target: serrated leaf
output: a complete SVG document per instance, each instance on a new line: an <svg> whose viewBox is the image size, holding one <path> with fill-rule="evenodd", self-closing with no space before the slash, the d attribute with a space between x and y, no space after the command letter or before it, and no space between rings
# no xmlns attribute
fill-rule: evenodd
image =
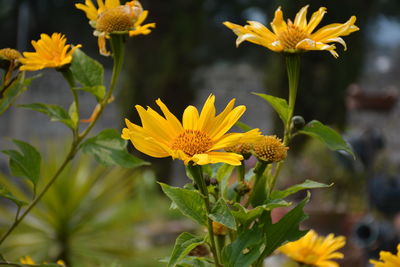
<svg viewBox="0 0 400 267"><path fill-rule="evenodd" d="M259 93L252 93L260 97L267 101L278 114L283 123L284 125L288 119L289 113L289 108L288 104L286 100L281 98L265 94Z"/></svg>
<svg viewBox="0 0 400 267"><path fill-rule="evenodd" d="M311 180L307 180L300 184L294 185L284 190L277 190L273 192L272 193L270 197L272 198L270 199L282 199L297 192L302 190L320 188L324 188L332 186L332 184L329 185L317 182Z"/></svg>
<svg viewBox="0 0 400 267"><path fill-rule="evenodd" d="M223 248L222 255L223 262L225 267L247 267L256 261L263 252L265 248L265 240L264 235L262 231L259 227L255 226L253 228L238 235L237 239L232 243Z"/></svg>
<svg viewBox="0 0 400 267"><path fill-rule="evenodd" d="M10 200L10 201L14 202L17 206L21 207L28 204L24 201L20 200L13 195L12 193L7 190L4 186L0 185L0 196ZM1 256L0 259L1 261Z"/></svg>
<svg viewBox="0 0 400 267"><path fill-rule="evenodd" d="M203 198L198 191L191 190L175 187L173 187L163 183L159 183L161 186L163 191L176 205L179 210L186 216L194 220L203 226L207 226L207 219L206 210Z"/></svg>
<svg viewBox="0 0 400 267"><path fill-rule="evenodd" d="M76 49L73 55L73 59L71 64L70 69L75 79L84 87L90 87L103 85L104 70L101 64L95 60L86 55L81 49Z"/></svg>
<svg viewBox="0 0 400 267"><path fill-rule="evenodd" d="M279 247L288 242L297 240L307 233L307 231L301 231L299 228L300 223L308 217L303 211L304 206L309 200L310 197L308 193L308 196L276 223L274 225L269 221L266 222L264 228L266 232L266 236L268 241L268 245L263 253L263 257L267 257L272 253Z"/></svg>
<svg viewBox="0 0 400 267"><path fill-rule="evenodd" d="M88 92L92 94L96 97L97 102L100 102L105 97L106 89L104 85L95 85L97 86L92 86L76 87L72 89L77 90L82 90Z"/></svg>
<svg viewBox="0 0 400 267"><path fill-rule="evenodd" d="M35 76L27 79L24 79L25 75L24 76L24 72L21 72L14 81L10 84L6 88L0 87L0 115L6 111L12 104L20 94L27 90L33 79L34 79L40 76L40 75Z"/></svg>
<svg viewBox="0 0 400 267"><path fill-rule="evenodd" d="M224 199L220 198L215 204L210 214L208 215L210 219L224 225L229 228L235 230L237 230L235 219L235 218L232 214L227 204L224 200Z"/></svg>
<svg viewBox="0 0 400 267"><path fill-rule="evenodd" d="M320 121L314 120L305 125L302 130L299 131L299 133L307 135L316 138L322 142L330 149L334 151L339 150L343 150L351 154L355 158L354 153L349 145L336 131L329 127L324 125Z"/></svg>
<svg viewBox="0 0 400 267"><path fill-rule="evenodd" d="M64 124L70 128L72 129L74 128L74 124L69 115L61 106L56 105L52 104L34 103L33 104L29 104L19 105L21 107L40 112L45 114L49 116L51 121L58 121Z"/></svg>
<svg viewBox="0 0 400 267"><path fill-rule="evenodd" d="M26 178L32 182L35 187L40 177L40 172L41 156L39 152L33 146L28 143L18 140L12 140L19 148L21 152L14 150L7 150L1 151L10 157L9 163L11 172L14 176Z"/></svg>
<svg viewBox="0 0 400 267"><path fill-rule="evenodd" d="M193 249L199 245L204 243L204 238L195 236L189 233L183 232L185 233L180 234L176 240L174 248L167 266L169 267L173 267L185 256Z"/></svg>
<svg viewBox="0 0 400 267"><path fill-rule="evenodd" d="M134 156L127 152L126 148L127 142L120 137L120 133L113 129L107 129L102 131L97 135L91 138L88 138L81 146L83 152L94 156L97 162L106 165L118 165L127 168L134 168L139 167L144 165L148 165L148 163Z"/></svg>

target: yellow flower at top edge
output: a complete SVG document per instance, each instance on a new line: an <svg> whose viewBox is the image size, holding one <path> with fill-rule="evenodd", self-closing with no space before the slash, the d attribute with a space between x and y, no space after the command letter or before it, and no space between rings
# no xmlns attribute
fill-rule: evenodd
<svg viewBox="0 0 400 267"><path fill-rule="evenodd" d="M380 261L372 260L370 260L370 263L373 264L374 267L396 267L400 266L400 244L398 244L397 249L397 255L395 255L389 252L385 251L381 251L380 254Z"/></svg>
<svg viewBox="0 0 400 267"><path fill-rule="evenodd" d="M130 36L141 35L146 35L151 32L151 28L155 28L155 23L150 23L143 25L142 24L148 15L148 11L143 9L139 1L130 1L121 6L120 0L97 0L97 9L91 0L86 0L84 4L79 3L74 6L79 9L85 12L90 24L95 30L93 35L98 36L98 42L100 54L107 56L111 54L106 50L106 39L110 37L109 35L113 33L120 34L127 34Z"/></svg>
<svg viewBox="0 0 400 267"><path fill-rule="evenodd" d="M182 123L174 116L159 98L156 102L164 116L162 116L149 107L145 109L137 104L136 109L139 114L142 123L142 127L132 123L126 119L127 128L124 128L122 132L122 138L130 140L136 149L152 157L161 158L170 156L175 159L183 160L186 165L190 163L201 165L213 163L225 163L233 165L240 165L244 156L234 153L219 151L227 147L232 146L238 142L258 137L260 133L258 129L253 130L246 133L226 133L239 119L245 111L245 106L239 106L234 108L235 99L232 99L221 113L216 116L216 110L214 105L215 99L215 95L210 95L204 105L200 114L194 106L188 106L183 113Z"/></svg>
<svg viewBox="0 0 400 267"><path fill-rule="evenodd" d="M330 234L326 237L318 236L314 230L310 230L307 234L298 240L293 242L288 243L277 249L290 258L298 262L313 266L322 267L339 267L339 264L332 260L336 259L341 259L345 256L343 254L336 251L344 246L346 242L345 237L341 236L336 237L332 234Z"/></svg>
<svg viewBox="0 0 400 267"><path fill-rule="evenodd" d="M71 45L66 45L66 40L65 36L60 33L54 33L50 36L46 34L41 34L41 39L37 41L32 41L32 46L35 48L35 52L23 52L24 57L20 58L19 60L22 65L20 68L21 71L25 70L30 71L34 71L39 70L45 68L60 68L67 64L71 63L72 59L72 55L77 48L81 47L81 45L77 45L70 49Z"/></svg>
<svg viewBox="0 0 400 267"><path fill-rule="evenodd" d="M338 57L335 45L329 43L341 43L346 51L346 44L340 36L346 36L360 29L354 24L357 18L353 15L348 21L342 24L338 23L330 24L321 28L315 32L313 32L323 18L326 12L326 7L321 7L318 11L314 12L309 21L307 23L307 14L308 4L298 12L293 23L289 18L286 23L283 18L283 13L280 7L275 11L275 16L271 24L272 32L266 27L260 23L255 21L248 21L248 25L242 26L228 22L224 22L224 25L231 29L238 37L236 41L237 46L244 41L248 41L265 47L276 52L288 52L293 53L311 50L328 50L334 57Z"/></svg>

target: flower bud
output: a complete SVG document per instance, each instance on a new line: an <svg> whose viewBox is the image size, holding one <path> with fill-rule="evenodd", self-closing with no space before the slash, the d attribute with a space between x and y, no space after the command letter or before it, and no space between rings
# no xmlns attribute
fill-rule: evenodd
<svg viewBox="0 0 400 267"><path fill-rule="evenodd" d="M304 127L305 123L305 121L303 117L301 116L293 116L291 123L291 125L292 131L296 131L300 130Z"/></svg>
<svg viewBox="0 0 400 267"><path fill-rule="evenodd" d="M227 227L220 223L213 221L212 223L213 231L215 235L227 235L228 231Z"/></svg>
<svg viewBox="0 0 400 267"><path fill-rule="evenodd" d="M238 183L235 187L234 190L238 195L242 196L246 194L251 190L247 183L243 182Z"/></svg>

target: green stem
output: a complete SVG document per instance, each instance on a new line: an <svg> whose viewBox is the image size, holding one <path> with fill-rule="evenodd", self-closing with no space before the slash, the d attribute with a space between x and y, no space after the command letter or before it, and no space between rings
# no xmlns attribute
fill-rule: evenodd
<svg viewBox="0 0 400 267"><path fill-rule="evenodd" d="M109 90L106 96L100 104L101 108L95 118L85 130L79 135L74 135L74 139L71 146L70 150L67 156L59 168L41 192L35 198L21 215L21 216L16 219L10 227L0 239L0 246L6 239L15 229L22 221L26 216L36 205L42 198L53 184L71 160L72 160L79 149L80 144L94 126L102 113L103 109L107 105L110 98L115 87L122 67L124 56L123 36L117 35L114 40L114 34L111 39L111 42L113 50L113 54L114 64L113 69L112 78ZM67 81L71 80L67 71L66 76ZM72 82L72 87L74 85Z"/></svg>
<svg viewBox="0 0 400 267"><path fill-rule="evenodd" d="M76 89L75 90L76 84L76 83L73 75L69 67L64 68L60 69L60 71L65 79L68 83L73 96L75 106L77 114L78 120L76 127L73 132L74 136L74 140L78 137L79 131L79 123L80 113L79 104L79 100Z"/></svg>
<svg viewBox="0 0 400 267"><path fill-rule="evenodd" d="M239 180L240 181L244 181L245 175L245 163L243 159L241 162L241 163L242 164L237 167L238 168Z"/></svg>
<svg viewBox="0 0 400 267"><path fill-rule="evenodd" d="M98 112L95 116L93 120L83 132L79 136L78 140L82 140L90 131L96 123L98 119L101 115L105 107L108 103L116 86L118 79L119 75L121 71L124 59L125 51L123 36L118 34L113 34L110 39L114 62L112 74L110 87L105 97L99 104L100 108Z"/></svg>
<svg viewBox="0 0 400 267"><path fill-rule="evenodd" d="M301 54L297 53L285 53L289 88L289 104L288 102L289 110L287 120L285 123L283 144L286 146L290 143L292 137L291 134L291 123L294 112L296 100L300 74L300 64ZM284 161L277 163L273 176L269 176L268 183L268 193L271 194L275 186L277 178L279 174Z"/></svg>
<svg viewBox="0 0 400 267"><path fill-rule="evenodd" d="M194 180L198 187L201 194L203 195L206 208L207 216L207 227L211 245L210 244L211 252L212 252L215 264L216 267L222 266L220 263L219 256L219 252L218 254L213 230L212 221L208 216L211 212L211 208L208 191L207 187L205 183L201 166L197 165L193 165L189 164L188 169L192 175Z"/></svg>
<svg viewBox="0 0 400 267"><path fill-rule="evenodd" d="M260 202L261 201L258 196L259 194L260 196L260 190L266 190L265 179L262 177L269 163L261 160L259 160L256 165L254 169L255 176L254 181L254 186L252 191L251 192L247 202L244 206L247 208L251 203L254 203L254 201L259 201L255 198L258 198Z"/></svg>

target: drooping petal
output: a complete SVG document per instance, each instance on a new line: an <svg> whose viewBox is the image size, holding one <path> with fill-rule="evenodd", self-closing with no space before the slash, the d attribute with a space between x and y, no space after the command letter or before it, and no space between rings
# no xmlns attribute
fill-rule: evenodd
<svg viewBox="0 0 400 267"><path fill-rule="evenodd" d="M316 41L323 42L324 42L329 39L334 38L341 36L346 36L353 32L357 31L360 29L358 27L353 24L356 22L356 17L352 16L347 22L343 24L337 23L328 25L320 29L311 35L311 38Z"/></svg>

